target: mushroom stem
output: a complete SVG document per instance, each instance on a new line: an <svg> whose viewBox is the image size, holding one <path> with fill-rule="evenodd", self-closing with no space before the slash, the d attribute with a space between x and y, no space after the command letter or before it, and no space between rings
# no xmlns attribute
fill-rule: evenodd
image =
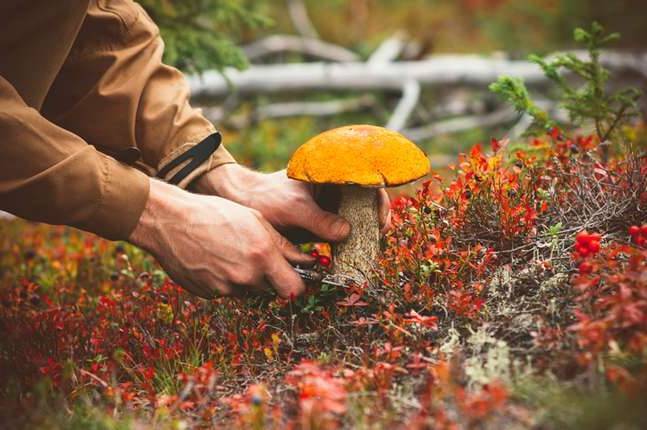
<svg viewBox="0 0 647 430"><path fill-rule="evenodd" d="M374 264L379 252L379 231L378 196L375 188L366 188L353 185L341 186L341 198L338 213L351 224L351 231L349 236L346 240L335 245L334 250L335 261L334 266L334 273L370 278Z"/></svg>

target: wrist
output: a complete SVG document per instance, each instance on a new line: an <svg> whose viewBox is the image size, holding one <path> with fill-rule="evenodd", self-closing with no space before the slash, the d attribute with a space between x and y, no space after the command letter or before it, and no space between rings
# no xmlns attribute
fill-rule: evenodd
<svg viewBox="0 0 647 430"><path fill-rule="evenodd" d="M135 245L149 251L154 252L159 231L159 226L163 222L162 218L172 216L175 206L172 202L175 198L176 193L186 193L179 188L155 179L149 178L150 184L150 189L147 201L140 217L128 240Z"/></svg>
<svg viewBox="0 0 647 430"><path fill-rule="evenodd" d="M214 195L245 204L244 199L245 191L249 189L257 180L259 173L255 172L240 165L231 163L233 164L224 164L206 173L196 180L193 185L193 190L201 194Z"/></svg>

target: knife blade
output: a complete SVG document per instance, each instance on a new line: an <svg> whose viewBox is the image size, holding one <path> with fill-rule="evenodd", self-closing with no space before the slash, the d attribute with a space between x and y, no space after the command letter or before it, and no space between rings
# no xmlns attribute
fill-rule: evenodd
<svg viewBox="0 0 647 430"><path fill-rule="evenodd" d="M360 283L361 280L348 275L334 274L323 273L319 271L311 269L304 269L295 265L294 270L303 280L313 282L319 282L344 288L348 288L352 284Z"/></svg>

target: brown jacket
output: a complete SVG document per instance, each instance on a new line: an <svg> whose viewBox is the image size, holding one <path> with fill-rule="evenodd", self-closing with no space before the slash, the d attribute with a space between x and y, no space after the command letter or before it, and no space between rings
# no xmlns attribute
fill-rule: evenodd
<svg viewBox="0 0 647 430"><path fill-rule="evenodd" d="M131 165L136 164L149 174L154 174L171 160L215 131L211 123L188 104L188 88L180 71L161 63L163 45L158 29L141 7L130 0L0 0L0 208L31 220L76 226L111 239L126 239L139 219L148 195L148 180L145 174ZM213 156L183 181L182 186L211 168L234 161L221 145ZM169 178L182 166L169 172Z"/></svg>

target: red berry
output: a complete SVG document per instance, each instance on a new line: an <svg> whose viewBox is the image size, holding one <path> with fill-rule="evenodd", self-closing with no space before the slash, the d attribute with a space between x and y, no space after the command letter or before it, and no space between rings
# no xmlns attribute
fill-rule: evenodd
<svg viewBox="0 0 647 430"><path fill-rule="evenodd" d="M641 235L646 236L647 236L647 224L643 224L640 228L640 231Z"/></svg>
<svg viewBox="0 0 647 430"><path fill-rule="evenodd" d="M592 240L588 245L588 250L592 252L593 253L597 253L600 249L600 242L596 240Z"/></svg>
<svg viewBox="0 0 647 430"><path fill-rule="evenodd" d="M599 242L601 239L601 235L598 233L591 233L589 236L589 240L591 241L595 241Z"/></svg>
<svg viewBox="0 0 647 430"><path fill-rule="evenodd" d="M329 257L327 256L320 256L318 260L320 265L321 265L326 267L330 265L331 261Z"/></svg>
<svg viewBox="0 0 647 430"><path fill-rule="evenodd" d="M313 257L315 257L315 258L319 256L319 254L317 250L316 249L312 251L311 251L310 255Z"/></svg>
<svg viewBox="0 0 647 430"><path fill-rule="evenodd" d="M576 250L582 257L586 257L590 252L587 246L583 244L579 244L576 246Z"/></svg>
<svg viewBox="0 0 647 430"><path fill-rule="evenodd" d="M578 232L576 236L576 241L579 243L584 244L588 243L589 239L589 235L587 231L585 230Z"/></svg>
<svg viewBox="0 0 647 430"><path fill-rule="evenodd" d="M628 231L631 236L636 236L641 232L641 228L636 225L633 225L629 227Z"/></svg>
<svg viewBox="0 0 647 430"><path fill-rule="evenodd" d="M647 239L643 236L636 236L634 240L637 245L642 246L644 245Z"/></svg>
<svg viewBox="0 0 647 430"><path fill-rule="evenodd" d="M580 263L579 268L579 273L582 274L587 274L592 272L592 267L591 263L585 261L585 262Z"/></svg>

